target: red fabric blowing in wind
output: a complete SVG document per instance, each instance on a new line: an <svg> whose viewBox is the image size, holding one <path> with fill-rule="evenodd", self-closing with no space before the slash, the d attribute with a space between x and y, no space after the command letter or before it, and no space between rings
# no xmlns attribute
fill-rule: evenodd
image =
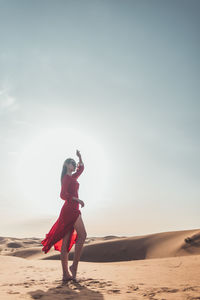
<svg viewBox="0 0 200 300"><path fill-rule="evenodd" d="M74 228L74 224L81 213L78 202L72 199L73 196L79 198L78 194L79 184L77 179L84 170L84 164L78 164L76 172L71 175L65 174L62 180L62 185L60 194L60 198L64 200L65 202L62 207L58 218L49 231L46 235L45 239L41 243L43 246L42 250L45 254L49 251L52 246L54 246L54 249L61 252L63 238L69 231L70 234L67 246L67 252L69 252L74 244L76 243L78 236L77 232Z"/></svg>

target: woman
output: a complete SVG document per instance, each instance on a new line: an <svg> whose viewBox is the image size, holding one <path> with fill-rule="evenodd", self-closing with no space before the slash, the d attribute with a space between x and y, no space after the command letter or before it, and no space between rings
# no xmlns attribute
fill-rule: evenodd
<svg viewBox="0 0 200 300"><path fill-rule="evenodd" d="M76 276L78 265L79 260L81 255L82 248L87 235L85 228L79 208L79 204L84 208L84 202L78 198L78 194L79 184L77 178L80 176L84 169L84 165L81 156L80 151L76 150L76 154L79 158L79 161L76 172L72 174L72 173L76 168L76 164L75 159L69 158L64 161L63 167L61 175L61 187L60 198L64 200L65 202L61 210L59 217L50 230L45 239L41 242L44 247L42 249L46 254L54 244L54 249L61 252L61 261L63 273L63 282L71 280L76 280ZM74 243L75 245L75 250L73 260L73 264L69 268L72 274L71 276L68 270L68 254L71 249Z"/></svg>

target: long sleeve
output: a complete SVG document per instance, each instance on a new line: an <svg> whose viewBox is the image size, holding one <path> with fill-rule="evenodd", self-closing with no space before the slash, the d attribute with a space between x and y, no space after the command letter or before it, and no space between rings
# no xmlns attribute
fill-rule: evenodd
<svg viewBox="0 0 200 300"><path fill-rule="evenodd" d="M73 195L69 193L69 185L70 181L68 176L64 176L62 183L61 191L60 194L60 198L64 200L68 200L68 201L72 200Z"/></svg>
<svg viewBox="0 0 200 300"><path fill-rule="evenodd" d="M72 174L72 177L77 179L81 174L83 172L84 168L84 164L78 164L76 172Z"/></svg>

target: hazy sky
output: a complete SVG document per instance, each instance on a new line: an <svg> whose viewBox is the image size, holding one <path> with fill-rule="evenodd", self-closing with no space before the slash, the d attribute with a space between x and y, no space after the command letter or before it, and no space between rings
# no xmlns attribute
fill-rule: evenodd
<svg viewBox="0 0 200 300"><path fill-rule="evenodd" d="M0 171L1 188L0 193L1 208L0 225L0 235L18 237L44 237L58 217L64 201L60 197L60 177L63 163L66 158L73 157L77 162L76 149L80 150L86 168L79 178L79 198L85 202L85 207L81 210L88 236L115 235L139 235L159 232L200 228L199 218L200 204L200 141L199 137L200 119L200 34L200 1L169 0L163 1L126 0L54 1L6 0L0 2L0 127L1 134Z"/></svg>

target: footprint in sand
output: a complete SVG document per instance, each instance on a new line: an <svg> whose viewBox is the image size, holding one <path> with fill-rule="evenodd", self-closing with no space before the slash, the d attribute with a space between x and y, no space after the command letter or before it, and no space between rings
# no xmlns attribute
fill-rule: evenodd
<svg viewBox="0 0 200 300"><path fill-rule="evenodd" d="M117 289L112 289L108 290L108 293L120 293L121 290Z"/></svg>
<svg viewBox="0 0 200 300"><path fill-rule="evenodd" d="M100 283L100 281L96 280L92 280L88 283L90 284L93 284Z"/></svg>
<svg viewBox="0 0 200 300"><path fill-rule="evenodd" d="M175 293L179 291L179 289L173 289L166 287L161 287L161 289L156 291L158 293L162 292L160 293L164 292L171 293Z"/></svg>
<svg viewBox="0 0 200 300"><path fill-rule="evenodd" d="M20 294L20 292L14 291L9 291L6 293L11 294Z"/></svg>
<svg viewBox="0 0 200 300"><path fill-rule="evenodd" d="M109 294L110 293L120 293L120 290L116 288L115 288L114 284L111 280L107 281L101 280L97 280L90 278L88 279L83 279L80 281L84 281L85 285L91 288L92 288L92 287L106 290L107 287L113 287L113 289L107 290Z"/></svg>
<svg viewBox="0 0 200 300"><path fill-rule="evenodd" d="M135 291L139 289L139 287L135 285L130 285L127 287L131 290L129 291Z"/></svg>
<svg viewBox="0 0 200 300"><path fill-rule="evenodd" d="M43 291L39 290L35 292L32 292L31 295L33 299L38 299L42 298L45 294Z"/></svg>
<svg viewBox="0 0 200 300"><path fill-rule="evenodd" d="M199 290L199 286L188 286L190 287L186 287L181 290L183 291L198 291Z"/></svg>
<svg viewBox="0 0 200 300"><path fill-rule="evenodd" d="M158 289L153 289L145 291L145 293L141 294L145 297L149 297L149 299L155 299L151 297L153 297L160 293L175 293L179 291L179 289L171 289L167 287L162 287ZM164 298L162 299L164 300Z"/></svg>

